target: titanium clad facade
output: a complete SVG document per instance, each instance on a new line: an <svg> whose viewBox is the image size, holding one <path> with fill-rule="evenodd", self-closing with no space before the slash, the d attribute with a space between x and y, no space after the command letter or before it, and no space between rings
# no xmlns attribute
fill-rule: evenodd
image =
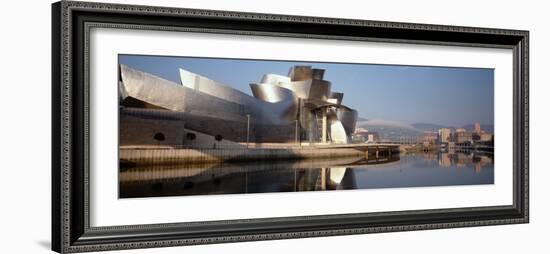
<svg viewBox="0 0 550 254"><path fill-rule="evenodd" d="M159 143L152 138L156 133L163 133L166 137L163 145L210 145L215 136L221 136L224 142L237 144L245 142L266 143L289 143L300 142L323 143L349 143L351 135L354 131L358 113L342 104L343 93L331 92L331 82L323 80L324 69L313 69L309 66L296 66L290 69L288 77L274 74L265 74L258 83L249 84L253 96L184 69L179 70L181 85L120 64L119 94L120 98L120 145L149 145ZM187 133L200 134L202 139L186 140Z"/></svg>

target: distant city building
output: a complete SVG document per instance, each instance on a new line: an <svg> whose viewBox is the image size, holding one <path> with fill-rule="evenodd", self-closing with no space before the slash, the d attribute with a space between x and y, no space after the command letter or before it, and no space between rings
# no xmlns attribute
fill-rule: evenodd
<svg viewBox="0 0 550 254"><path fill-rule="evenodd" d="M452 141L457 143L461 143L462 140L459 140L459 137L463 137L467 136L467 130L464 128L456 128L452 134L451 135L451 139Z"/></svg>
<svg viewBox="0 0 550 254"><path fill-rule="evenodd" d="M463 131L465 132L460 131L462 132L455 132L455 137L454 141L459 144L470 143L472 142L472 133L467 132Z"/></svg>
<svg viewBox="0 0 550 254"><path fill-rule="evenodd" d="M466 129L462 128L456 128L455 131L455 133L459 133L466 132Z"/></svg>
<svg viewBox="0 0 550 254"><path fill-rule="evenodd" d="M438 133L439 135L439 142L442 143L447 143L452 141L451 136L451 129L449 128L441 128Z"/></svg>
<svg viewBox="0 0 550 254"><path fill-rule="evenodd" d="M480 136L480 141L485 142L491 141L493 138L493 134L489 133L481 133Z"/></svg>
<svg viewBox="0 0 550 254"><path fill-rule="evenodd" d="M478 122L477 121L474 125L474 132L478 134L481 134L482 130L481 129L480 123Z"/></svg>
<svg viewBox="0 0 550 254"><path fill-rule="evenodd" d="M447 153L450 154L454 154L455 152L456 146L455 142L448 142L447 149L448 147L448 149Z"/></svg>
<svg viewBox="0 0 550 254"><path fill-rule="evenodd" d="M355 132L352 135L352 141L355 143L362 143L366 142L371 143L376 143L380 141L379 133L377 132L369 131L368 129L362 128L356 128Z"/></svg>
<svg viewBox="0 0 550 254"><path fill-rule="evenodd" d="M438 143L437 142L438 138L438 134L434 132L427 131L423 133L422 139L422 143L427 145L432 144Z"/></svg>

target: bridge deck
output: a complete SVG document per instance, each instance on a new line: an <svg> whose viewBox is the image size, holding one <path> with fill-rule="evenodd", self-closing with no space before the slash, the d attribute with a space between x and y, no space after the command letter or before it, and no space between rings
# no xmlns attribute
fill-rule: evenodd
<svg viewBox="0 0 550 254"><path fill-rule="evenodd" d="M329 144L327 145L315 145L311 146L314 147L318 149L329 148L349 148L370 149L398 149L400 145L394 144Z"/></svg>

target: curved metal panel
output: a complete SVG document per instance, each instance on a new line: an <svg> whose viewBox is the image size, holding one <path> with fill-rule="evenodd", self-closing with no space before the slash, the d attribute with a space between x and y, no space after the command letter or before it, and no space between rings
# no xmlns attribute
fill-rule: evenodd
<svg viewBox="0 0 550 254"><path fill-rule="evenodd" d="M284 83L288 84L292 82L291 81L290 77L274 74L264 74L262 78L260 83L267 83L276 85L280 83Z"/></svg>
<svg viewBox="0 0 550 254"><path fill-rule="evenodd" d="M330 122L330 129L331 139L333 143L337 143L344 144L349 143L348 136L346 132L344 127L340 121L336 119L332 119L328 122Z"/></svg>
<svg viewBox="0 0 550 254"><path fill-rule="evenodd" d="M120 91L125 97L130 96L151 104L164 108L177 111L182 111L185 109L185 105L182 99L185 97L185 91L175 83L155 76L147 73L136 70L124 65L120 65L120 73L122 81L119 87Z"/></svg>
<svg viewBox="0 0 550 254"><path fill-rule="evenodd" d="M306 80L304 81L297 81L289 83L279 83L278 86L280 86L293 92L296 97L304 99L308 98L310 89L311 87L311 80Z"/></svg>
<svg viewBox="0 0 550 254"><path fill-rule="evenodd" d="M342 124L345 130L347 135L350 136L355 131L358 114L356 110L341 107L336 110L337 117L338 119Z"/></svg>
<svg viewBox="0 0 550 254"><path fill-rule="evenodd" d="M333 103L337 104L341 104L343 99L344 94L341 92L331 92L330 97L329 95L329 99L334 99L337 100Z"/></svg>
<svg viewBox="0 0 550 254"><path fill-rule="evenodd" d="M180 74L180 79L183 86L193 89L200 92L204 93L232 102L242 104L247 104L252 103L253 98L249 95L236 89L229 87L205 77L188 71L180 68L179 70Z"/></svg>
<svg viewBox="0 0 550 254"><path fill-rule="evenodd" d="M312 68L312 73L311 78L317 80L323 80L325 71L324 69L318 69L314 68L313 70Z"/></svg>
<svg viewBox="0 0 550 254"><path fill-rule="evenodd" d="M313 72L311 66L295 66L290 68L288 77L289 76L292 82L293 81L302 81L312 79L312 76Z"/></svg>
<svg viewBox="0 0 550 254"><path fill-rule="evenodd" d="M294 100L294 96L293 92L285 88L275 85L267 83L263 83L259 84L250 84L250 87L255 98L264 101L272 103L278 102L286 100Z"/></svg>
<svg viewBox="0 0 550 254"><path fill-rule="evenodd" d="M323 107L330 109L327 116L331 140L335 143L348 143L355 128L357 117L357 112L343 105L338 105L328 99L333 98L343 99L343 93L331 93L331 83L327 81L316 79L288 82L291 78L273 74L267 74L263 76L262 80L270 83L250 84L254 97L238 90L185 70L180 69L181 86L165 79L121 65L120 70L121 80L119 84L120 94L123 98L129 96L153 105L175 111L190 113L189 118L200 115L206 117L199 122L211 117L211 121L226 120L234 121L236 130L246 126L247 120L256 129L261 140L281 140L280 133L284 132L293 138L296 130L295 122L298 111L311 117L300 118L300 126L308 126L311 135L310 140L315 141L319 135L315 135L317 123L313 110ZM308 67L296 68L304 75L308 73ZM279 134L273 131L276 125L281 130ZM303 99L303 103L298 104L297 98ZM321 74L318 69L316 75L320 78Z"/></svg>
<svg viewBox="0 0 550 254"><path fill-rule="evenodd" d="M331 94L331 84L329 81L321 80L312 80L312 81L309 93L307 98L310 99L318 99L326 101L330 96Z"/></svg>
<svg viewBox="0 0 550 254"><path fill-rule="evenodd" d="M295 96L299 98L306 99L315 99L325 101L328 99L331 93L331 83L327 81L321 80L317 80L307 79L309 80L298 81L294 81L290 83L279 83L278 85L294 92Z"/></svg>
<svg viewBox="0 0 550 254"><path fill-rule="evenodd" d="M297 111L295 103L292 95L288 96L288 92L280 91L273 93L269 93L270 97L273 101L267 101L253 97L239 90L227 86L202 76L180 68L180 78L183 86L191 88L199 92L214 96L227 101L243 105L243 116L247 114L251 115L256 121L267 124L285 124L292 120L295 116ZM276 77L274 73L267 78L274 80L289 80ZM276 95L280 95L285 100L276 100ZM263 92L257 90L255 91L264 94Z"/></svg>

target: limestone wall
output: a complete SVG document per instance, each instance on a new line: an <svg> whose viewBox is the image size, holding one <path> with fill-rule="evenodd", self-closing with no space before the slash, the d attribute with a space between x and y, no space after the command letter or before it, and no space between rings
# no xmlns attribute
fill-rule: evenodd
<svg viewBox="0 0 550 254"><path fill-rule="evenodd" d="M158 149L120 149L119 157L122 162L134 165L152 165L167 164L190 163L207 163L229 161L245 161L278 160L301 159L313 158L334 159L349 157L365 156L365 152L357 149L349 148L318 149L312 148L274 149L249 149L245 148L239 149L172 149L160 148Z"/></svg>

